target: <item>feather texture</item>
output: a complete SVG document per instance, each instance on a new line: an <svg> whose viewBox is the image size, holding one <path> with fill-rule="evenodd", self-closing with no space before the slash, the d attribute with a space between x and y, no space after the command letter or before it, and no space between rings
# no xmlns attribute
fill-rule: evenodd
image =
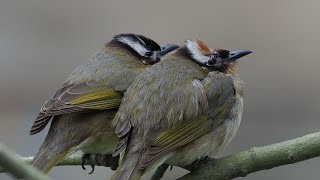
<svg viewBox="0 0 320 180"><path fill-rule="evenodd" d="M94 110L100 110L117 108L120 104L122 99L122 94L107 86L103 84L91 83L86 82L80 84L64 87L57 91L57 93L43 106L32 127L30 133L31 135L40 132L48 123L53 116L65 114L69 113L85 111Z"/></svg>
<svg viewBox="0 0 320 180"><path fill-rule="evenodd" d="M190 60L190 58L184 54L177 52L140 74L124 95L122 103L116 116L113 123L116 125L116 132L119 137L130 137L119 141L118 146L117 153L122 150L123 156L121 163L125 167L132 162L124 157L139 153L139 163L134 167L141 170L148 171L167 160L171 160L174 156L181 157L178 151L185 152L189 152L188 150L193 149L194 155L181 163L190 163L220 149L225 143L229 132L229 123L225 123L227 119L232 119L233 109L237 101L238 90L234 78L228 74L220 72L209 72L203 69L195 62ZM191 144L208 147L206 152L196 151L192 148L199 148ZM212 152L209 144L204 143L204 136L209 143L212 138ZM128 132L133 132L134 135L128 136ZM220 132L216 135L214 132ZM128 141L124 144L124 140Z"/></svg>
<svg viewBox="0 0 320 180"><path fill-rule="evenodd" d="M48 124L51 119L52 122L49 131L37 155L34 160L34 164L37 168L47 172L64 157L77 150L81 150L86 153L111 154L118 140L111 123L121 102L123 94L141 72L152 64L144 64L149 57L142 57L135 47L131 47L128 43L124 43L118 40L118 37L126 37L135 41L137 40L144 45L148 51L157 53L161 50L159 45L151 39L139 35L129 34L122 34L114 37L113 40L106 44L104 48L97 53L85 63L80 66L70 75L62 86L42 107L31 129L30 134L35 134L41 131ZM126 135L131 129L124 129ZM128 141L124 137L124 142Z"/></svg>

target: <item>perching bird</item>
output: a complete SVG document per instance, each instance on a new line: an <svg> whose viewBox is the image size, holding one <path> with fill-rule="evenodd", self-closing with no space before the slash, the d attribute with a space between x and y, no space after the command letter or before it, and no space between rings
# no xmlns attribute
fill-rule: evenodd
<svg viewBox="0 0 320 180"><path fill-rule="evenodd" d="M59 90L44 104L33 125L30 132L31 136L43 130L50 121L52 121L49 131L39 151L33 160L33 166L46 173L50 171L52 167L65 157L77 150L92 154L111 154L117 142L117 137L112 126L112 121L117 111L124 93L134 80L136 76L152 65L156 63L166 54L177 48L177 45L169 44L162 47L152 40L142 35L130 34L121 34L113 37L112 41L106 44L104 48L98 52L86 63L77 68L68 78Z"/></svg>
<svg viewBox="0 0 320 180"><path fill-rule="evenodd" d="M165 162L172 165L186 165L208 156L213 156L222 148L227 145L234 136L240 124L243 104L242 97L242 82L236 74L236 60L252 52L245 50L230 51L219 49L213 51L203 42L199 40L188 40L185 45L172 54L139 75L126 92L119 109L114 120L116 131L120 139L113 155L121 154L120 164L111 179L116 180L140 179L144 174Z"/></svg>

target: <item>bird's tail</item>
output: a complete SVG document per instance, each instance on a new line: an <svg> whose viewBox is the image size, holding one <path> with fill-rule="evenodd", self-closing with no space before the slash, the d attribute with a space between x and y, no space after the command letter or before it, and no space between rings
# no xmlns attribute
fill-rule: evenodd
<svg viewBox="0 0 320 180"><path fill-rule="evenodd" d="M57 153L51 152L49 147L45 147L45 148L42 149L42 147L40 150L34 158L32 164L34 167L40 171L41 171L46 174L57 164L70 152L68 151L59 152Z"/></svg>
<svg viewBox="0 0 320 180"><path fill-rule="evenodd" d="M142 176L144 173L144 169L139 168L138 163L139 165L139 154L132 154L134 155L130 155L130 157L122 160L119 166L112 176L111 179L112 180L139 180Z"/></svg>

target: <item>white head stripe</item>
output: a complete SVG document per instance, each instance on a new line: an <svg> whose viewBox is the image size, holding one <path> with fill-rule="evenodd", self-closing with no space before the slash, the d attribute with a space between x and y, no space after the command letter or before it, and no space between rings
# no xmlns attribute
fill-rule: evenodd
<svg viewBox="0 0 320 180"><path fill-rule="evenodd" d="M148 52L148 48L147 50L146 47L141 44L130 37L118 37L117 39L118 41L128 45L129 46L139 54L139 55L144 56L145 56L145 53ZM144 44L144 43L139 37L138 39ZM136 37L138 37L137 35Z"/></svg>
<svg viewBox="0 0 320 180"><path fill-rule="evenodd" d="M146 46L145 42L139 38L140 37L136 35L136 36L143 45Z"/></svg>
<svg viewBox="0 0 320 180"><path fill-rule="evenodd" d="M200 51L202 50L199 50L199 46L197 42L192 40L187 40L186 42L186 46L190 53L193 58L193 59L202 64L206 64L210 59L210 57L205 55Z"/></svg>

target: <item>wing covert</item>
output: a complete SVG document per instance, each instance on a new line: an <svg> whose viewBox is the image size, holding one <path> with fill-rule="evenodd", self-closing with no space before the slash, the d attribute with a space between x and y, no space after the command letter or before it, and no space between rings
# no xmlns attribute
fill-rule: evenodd
<svg viewBox="0 0 320 180"><path fill-rule="evenodd" d="M86 111L95 110L102 110L109 109L118 108L121 102L123 96L121 92L118 92L100 82L87 82L74 85L65 85L55 93L53 97L44 104L33 125L30 131L30 135L40 132L48 123L53 116L65 114L69 113Z"/></svg>

